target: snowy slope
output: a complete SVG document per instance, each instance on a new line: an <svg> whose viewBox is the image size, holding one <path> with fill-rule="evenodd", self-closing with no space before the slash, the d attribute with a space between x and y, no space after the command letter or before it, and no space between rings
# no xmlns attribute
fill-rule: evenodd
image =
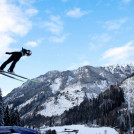
<svg viewBox="0 0 134 134"><path fill-rule="evenodd" d="M128 104L130 109L133 110L134 110L134 76L132 77L131 77L127 79L124 81L123 82L120 86L122 88L123 88L126 101Z"/></svg>
<svg viewBox="0 0 134 134"><path fill-rule="evenodd" d="M70 131L73 130L79 130L79 132L77 134L120 134L112 128L106 127L92 128L86 127L88 126L80 125L70 125L72 126L67 126L53 127L43 128L41 129L41 133L43 133L47 130L51 129L52 130L56 130L57 134L58 133L68 134L68 132L64 132L65 129L70 129ZM77 133L69 133L71 134L75 134Z"/></svg>
<svg viewBox="0 0 134 134"><path fill-rule="evenodd" d="M26 117L30 115L37 115L48 116L50 117L54 115L61 115L64 111L69 109L75 106L80 104L84 99L84 97L88 97L89 99L97 96L102 92L109 88L110 85L115 85L116 83L120 83L125 78L129 77L134 71L134 66L132 65L124 65L122 66L116 65L112 66L102 67L97 67L87 66L81 67L76 70L70 71L65 71L61 72L57 71L51 71L47 73L36 78L34 79L41 82L39 83L35 83L27 81L27 82L22 85L22 86L15 89L5 97L4 101L13 107L17 107L18 108L21 115L21 117Z"/></svg>
<svg viewBox="0 0 134 134"><path fill-rule="evenodd" d="M82 89L80 85L78 84L73 84L75 85L71 85L67 87L62 91L59 92L61 93L57 96L56 97L52 97L49 99L43 104L41 106L45 108L37 113L39 114L48 116L52 117L50 116L56 115L60 115L66 110L70 110L68 109L74 106L78 105L82 102L85 95L83 91L80 89ZM55 88L53 89L55 92ZM60 83L56 84L58 85ZM57 89L57 85L56 87ZM80 92L77 92L78 91Z"/></svg>
<svg viewBox="0 0 134 134"><path fill-rule="evenodd" d="M116 64L118 65L110 65L105 67L106 70L111 72L113 74L118 73L121 75L119 76L124 76L124 78L127 74L132 73L133 73L133 67L134 65L132 64L126 64L120 65Z"/></svg>

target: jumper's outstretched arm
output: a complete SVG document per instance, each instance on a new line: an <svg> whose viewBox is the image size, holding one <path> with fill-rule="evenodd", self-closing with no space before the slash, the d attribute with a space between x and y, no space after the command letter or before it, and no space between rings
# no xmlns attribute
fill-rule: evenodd
<svg viewBox="0 0 134 134"><path fill-rule="evenodd" d="M6 52L6 54L13 54L13 52Z"/></svg>

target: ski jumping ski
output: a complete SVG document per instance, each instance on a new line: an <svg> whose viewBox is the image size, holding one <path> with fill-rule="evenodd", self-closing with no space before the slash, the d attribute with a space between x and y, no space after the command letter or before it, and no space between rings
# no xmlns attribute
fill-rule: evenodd
<svg viewBox="0 0 134 134"><path fill-rule="evenodd" d="M13 79L18 80L24 82L24 81L14 77L13 76L15 76L28 80L32 82L39 83L38 81L32 80L28 78L15 74L13 74L3 70L0 70L0 74L4 75ZM12 76L10 76L11 74ZM8 74L10 75L7 75Z"/></svg>
<svg viewBox="0 0 134 134"><path fill-rule="evenodd" d="M14 77L6 74L0 71L0 74L8 77L19 81L24 82L24 81Z"/></svg>

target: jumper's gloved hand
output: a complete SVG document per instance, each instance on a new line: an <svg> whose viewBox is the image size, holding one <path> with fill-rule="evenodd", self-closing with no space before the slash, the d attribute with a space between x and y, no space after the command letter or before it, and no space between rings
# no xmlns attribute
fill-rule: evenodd
<svg viewBox="0 0 134 134"><path fill-rule="evenodd" d="M12 54L10 52L6 52L6 54Z"/></svg>

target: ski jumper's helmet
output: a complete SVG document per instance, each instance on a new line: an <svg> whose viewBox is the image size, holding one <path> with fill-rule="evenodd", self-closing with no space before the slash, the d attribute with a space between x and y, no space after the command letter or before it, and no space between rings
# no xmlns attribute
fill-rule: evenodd
<svg viewBox="0 0 134 134"><path fill-rule="evenodd" d="M26 51L27 56L29 56L33 53L29 50Z"/></svg>
<svg viewBox="0 0 134 134"><path fill-rule="evenodd" d="M22 48L23 57L25 55L29 56L33 53L29 50L25 50L27 49Z"/></svg>

